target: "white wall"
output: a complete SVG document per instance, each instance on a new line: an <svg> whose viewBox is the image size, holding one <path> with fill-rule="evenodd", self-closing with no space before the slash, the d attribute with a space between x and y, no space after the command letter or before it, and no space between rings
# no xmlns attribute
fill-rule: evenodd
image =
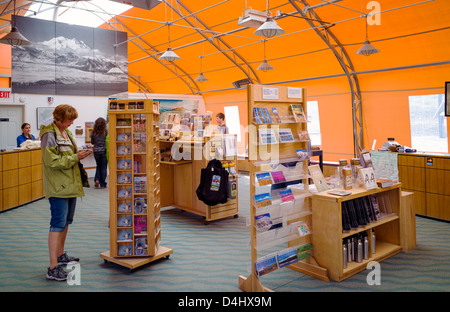
<svg viewBox="0 0 450 312"><path fill-rule="evenodd" d="M53 103L49 105L47 99L49 95L23 94L14 94L15 98L15 102L19 102L24 105L24 121L30 124L32 129L32 133L35 137L39 137L39 130L37 130L37 122L36 107L55 107L61 104L69 104L76 108L78 112L78 117L69 129L73 134L76 140L78 147L85 145L85 123L90 121L94 122L98 117L102 117L106 119L107 113L107 109L108 97L84 96L53 95ZM95 167L96 163L92 153L88 158L82 160L83 165L86 167ZM83 135L75 135L75 126L80 126L83 130ZM94 177L96 171L92 169L87 171L89 177ZM20 134L21 129L18 129L18 134Z"/></svg>

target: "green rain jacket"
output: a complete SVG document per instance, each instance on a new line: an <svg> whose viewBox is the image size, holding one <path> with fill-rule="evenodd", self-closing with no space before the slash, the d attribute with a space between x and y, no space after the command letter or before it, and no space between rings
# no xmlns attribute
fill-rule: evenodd
<svg viewBox="0 0 450 312"><path fill-rule="evenodd" d="M54 122L46 126L41 125L40 132L43 167L43 184L46 198L54 197L63 198L81 197L85 195L81 179L81 176L78 164L79 160L76 154L77 150L76 144L71 132L67 128L65 131L73 145L64 138Z"/></svg>

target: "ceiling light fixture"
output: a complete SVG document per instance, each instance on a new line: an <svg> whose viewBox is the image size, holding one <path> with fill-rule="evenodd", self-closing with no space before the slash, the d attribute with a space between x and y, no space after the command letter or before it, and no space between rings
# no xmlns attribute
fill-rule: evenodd
<svg viewBox="0 0 450 312"><path fill-rule="evenodd" d="M168 39L169 45L166 51L161 55L159 59L163 61L172 61L179 60L180 58L176 53L171 50L170 41L170 24L171 26L172 22L166 22L166 23L168 27Z"/></svg>
<svg viewBox="0 0 450 312"><path fill-rule="evenodd" d="M365 15L366 31L366 40L362 46L357 50L356 54L367 56L380 52L380 50L379 50L372 45L368 39L368 30L367 15Z"/></svg>
<svg viewBox="0 0 450 312"><path fill-rule="evenodd" d="M275 36L280 35L284 33L284 30L278 26L275 20L270 16L269 7L269 0L267 0L267 9L266 7L267 18L266 22L261 25L254 33L255 35L269 38Z"/></svg>
<svg viewBox="0 0 450 312"><path fill-rule="evenodd" d="M10 32L4 36L0 39L0 43L7 44L12 46L16 46L31 45L31 42L20 33L18 29L15 25L15 20L14 16L11 16L12 27ZM16 1L14 0L14 9L13 14L15 14L16 10Z"/></svg>
<svg viewBox="0 0 450 312"><path fill-rule="evenodd" d="M275 69L266 61L265 44L265 42L268 40L263 40L264 48L264 59L262 63L257 67L257 70L266 71Z"/></svg>

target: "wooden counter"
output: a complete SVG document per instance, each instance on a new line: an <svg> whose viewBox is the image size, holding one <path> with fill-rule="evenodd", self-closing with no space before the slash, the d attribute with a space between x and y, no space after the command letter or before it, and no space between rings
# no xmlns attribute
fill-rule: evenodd
<svg viewBox="0 0 450 312"><path fill-rule="evenodd" d="M398 156L399 181L402 182L402 189L405 191L414 192L414 202L416 214L443 220L450 221L450 154L430 153L399 153Z"/></svg>
<svg viewBox="0 0 450 312"><path fill-rule="evenodd" d="M197 199L196 190L200 183L201 169L205 168L211 158L210 147L210 143L208 139L203 140L187 141L168 141L160 140L160 146L161 150L168 149L172 149L173 145L177 144L176 148L183 154L183 158L179 155L171 155L180 160L168 161L160 161L161 188L161 207L172 206L204 217L206 225L210 221L232 216L238 217L238 195L236 187L236 199L228 199L228 203L209 206ZM237 172L237 158L234 156L220 160L223 162L230 161L234 161ZM214 146L218 146L218 140ZM236 184L237 186L237 175L236 177ZM203 151L208 150L208 152Z"/></svg>
<svg viewBox="0 0 450 312"><path fill-rule="evenodd" d="M3 211L20 206L44 197L42 166L42 159L41 148L35 149L15 150L0 153L0 211Z"/></svg>

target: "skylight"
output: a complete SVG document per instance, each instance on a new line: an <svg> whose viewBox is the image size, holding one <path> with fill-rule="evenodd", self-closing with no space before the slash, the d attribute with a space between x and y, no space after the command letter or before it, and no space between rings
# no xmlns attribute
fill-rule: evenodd
<svg viewBox="0 0 450 312"><path fill-rule="evenodd" d="M59 6L54 6L59 0L48 0L44 1L37 1L33 2L25 16L48 20L54 20L58 22L91 27L98 27L113 16L121 14L131 8L132 6L121 3L105 0L77 1L62 1ZM54 19L55 9L57 13L56 19ZM105 11L109 13L109 14L102 13Z"/></svg>

